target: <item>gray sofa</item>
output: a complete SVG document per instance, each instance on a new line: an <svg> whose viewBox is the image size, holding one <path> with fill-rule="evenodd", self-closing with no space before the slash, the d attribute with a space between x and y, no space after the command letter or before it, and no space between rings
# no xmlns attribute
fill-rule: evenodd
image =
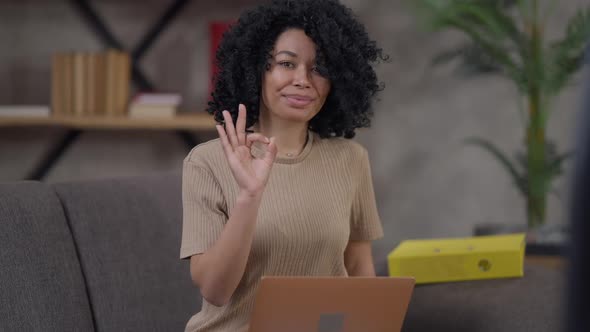
<svg viewBox="0 0 590 332"><path fill-rule="evenodd" d="M49 184L33 182L0 183L0 331L182 331L188 318L199 309L201 299L198 291L190 282L188 264L178 259L181 231L181 182L179 174L168 174L155 176ZM404 331L561 331L562 285L565 276L557 270L539 266L526 266L525 278L443 284L416 287L404 326ZM382 272L386 253L375 253L377 265Z"/></svg>

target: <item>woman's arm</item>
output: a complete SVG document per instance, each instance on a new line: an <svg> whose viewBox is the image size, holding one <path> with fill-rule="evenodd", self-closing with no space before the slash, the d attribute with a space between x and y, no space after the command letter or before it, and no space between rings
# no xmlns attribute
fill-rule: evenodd
<svg viewBox="0 0 590 332"><path fill-rule="evenodd" d="M215 244L203 254L192 256L190 262L190 271L193 282L199 287L204 298L213 305L220 306L227 304L243 275L251 247L261 196L252 196L245 194L239 194L231 216Z"/></svg>
<svg viewBox="0 0 590 332"><path fill-rule="evenodd" d="M351 276L376 276L373 264L371 242L369 241L349 241L344 254L344 258L345 266L350 277Z"/></svg>
<svg viewBox="0 0 590 332"><path fill-rule="evenodd" d="M223 111L225 128L218 124L217 128L223 149L233 176L239 188L239 193L229 218L216 242L205 253L191 257L190 268L191 277L194 283L198 285L204 298L213 305L220 306L227 304L242 278L250 251L261 199L277 152L277 148L273 139L269 139L259 134L252 134L246 135L246 110L244 105L240 105L235 128L229 112ZM266 153L260 158L251 155L251 147L254 141L267 145Z"/></svg>

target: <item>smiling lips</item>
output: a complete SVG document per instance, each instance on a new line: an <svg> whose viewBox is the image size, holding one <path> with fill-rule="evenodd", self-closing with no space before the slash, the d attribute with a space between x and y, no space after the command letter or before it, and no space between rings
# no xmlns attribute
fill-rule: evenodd
<svg viewBox="0 0 590 332"><path fill-rule="evenodd" d="M298 95L284 95L285 98L287 102L290 106L297 107L304 107L312 103L314 99L308 96Z"/></svg>

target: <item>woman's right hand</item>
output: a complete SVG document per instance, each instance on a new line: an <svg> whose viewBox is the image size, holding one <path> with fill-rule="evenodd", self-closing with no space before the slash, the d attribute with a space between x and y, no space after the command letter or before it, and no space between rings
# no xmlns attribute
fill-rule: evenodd
<svg viewBox="0 0 590 332"><path fill-rule="evenodd" d="M246 133L246 109L244 105L240 103L237 121L235 127L232 118L228 111L223 111L225 126L219 125L216 126L227 159L233 175L241 191L245 191L248 195L258 195L262 193L269 177L278 150L273 138L268 138L258 133ZM251 152L253 142L259 142L265 145L265 151L264 155L257 157L253 156Z"/></svg>

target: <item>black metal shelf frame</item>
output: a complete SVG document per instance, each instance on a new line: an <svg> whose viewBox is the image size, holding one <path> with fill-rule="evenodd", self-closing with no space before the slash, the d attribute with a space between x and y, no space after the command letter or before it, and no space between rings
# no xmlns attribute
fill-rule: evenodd
<svg viewBox="0 0 590 332"><path fill-rule="evenodd" d="M142 57L146 54L157 39L161 34L188 4L190 0L174 0L152 26L148 28L138 44L130 51L131 56L132 68L131 76L133 84L141 91L152 91L156 89L155 85L143 72L139 63ZM123 45L106 24L104 20L93 6L89 0L70 0L69 2L99 38L105 47L121 50L125 50ZM35 168L26 179L33 180L42 180L55 165L71 145L79 138L83 131L80 129L68 129L64 136L60 139L49 149ZM176 130L176 133L179 137L186 145L189 150L199 142L189 130Z"/></svg>

